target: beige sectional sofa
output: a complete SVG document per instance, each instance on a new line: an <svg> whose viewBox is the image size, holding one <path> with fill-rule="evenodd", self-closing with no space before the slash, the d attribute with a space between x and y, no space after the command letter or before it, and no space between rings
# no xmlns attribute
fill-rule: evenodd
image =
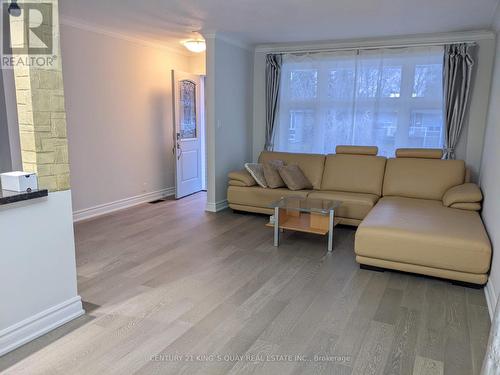
<svg viewBox="0 0 500 375"><path fill-rule="evenodd" d="M332 155L302 154L275 152L262 152L258 161L262 163L268 160L282 160L289 164L293 163L298 165L312 184L314 190L291 191L285 188L271 189L265 189L258 186L249 173L245 170L229 173L228 201L231 208L238 210L272 214L273 210L268 206L273 202L284 196L292 195L297 196L321 197L334 200L339 200L343 202L343 206L336 210L336 217L340 219L341 224L353 225L357 226L373 207L381 196L383 176L386 162L385 158L376 156L378 149L374 147L351 147L346 146L337 148L337 153Z"/></svg>
<svg viewBox="0 0 500 375"><path fill-rule="evenodd" d="M338 146L334 155L319 155L273 152L262 152L258 161L282 160L289 164L298 164L313 186L311 190L292 191L285 188L267 189L259 187L251 175L244 170L229 173L228 205L235 210L272 214L273 210L268 205L284 196L308 196L342 201L342 205L335 213L341 224L358 226L355 238L356 261L363 266L392 269L444 278L483 286L487 281L491 258L491 245L478 212L481 208L482 194L477 186L467 182L465 162L458 160L442 160L442 150L414 149L398 149L395 158L378 157L376 147Z"/></svg>

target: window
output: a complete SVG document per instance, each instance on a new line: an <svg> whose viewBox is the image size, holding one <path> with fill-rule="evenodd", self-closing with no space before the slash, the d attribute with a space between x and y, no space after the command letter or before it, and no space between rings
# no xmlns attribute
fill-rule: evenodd
<svg viewBox="0 0 500 375"><path fill-rule="evenodd" d="M179 85L180 97L179 121L180 125L180 139L189 139L197 137L196 130L196 84L189 80L182 80Z"/></svg>
<svg viewBox="0 0 500 375"><path fill-rule="evenodd" d="M396 149L402 147L442 148L443 142L443 111L442 70L443 50L439 47L425 48L410 48L334 53L323 53L304 55L285 55L283 60L279 111L275 136L275 149L279 151L314 153L334 153L337 145L378 145L380 155L393 156Z"/></svg>

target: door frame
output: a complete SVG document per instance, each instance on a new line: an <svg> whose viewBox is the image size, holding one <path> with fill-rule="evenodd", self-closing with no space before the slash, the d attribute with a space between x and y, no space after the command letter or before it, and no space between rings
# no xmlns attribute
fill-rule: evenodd
<svg viewBox="0 0 500 375"><path fill-rule="evenodd" d="M205 75L196 74L172 69L171 73L172 85L172 101L173 107L172 116L173 120L172 133L173 144L172 149L174 169L175 198L179 199L201 191L206 190L206 181L207 171L206 167L207 163L206 144L206 140L205 85ZM189 75L197 77L196 97L196 116L197 128L196 130L199 143L200 161L200 169L201 189L179 197L178 186L178 179L179 175L178 166L178 151L177 128L177 120L179 108L178 99L179 101L179 88L178 81L183 80L176 77L176 73Z"/></svg>
<svg viewBox="0 0 500 375"><path fill-rule="evenodd" d="M206 81L206 75L199 75L200 79L200 103L201 107L200 110L200 124L201 146L201 154L202 158L201 162L202 180L202 191L207 191L207 187L208 183L207 178L208 178L207 167L207 160L208 156L206 140L206 134L207 130L206 125L206 97L205 93Z"/></svg>

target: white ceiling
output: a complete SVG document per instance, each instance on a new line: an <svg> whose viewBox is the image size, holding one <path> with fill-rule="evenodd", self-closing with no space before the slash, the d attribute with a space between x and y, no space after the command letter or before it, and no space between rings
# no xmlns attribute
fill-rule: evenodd
<svg viewBox="0 0 500 375"><path fill-rule="evenodd" d="M248 44L295 42L362 38L487 29L492 27L499 0L308 0L59 0L60 8L63 19L91 27L95 27L152 42L170 44L197 36L193 31L201 31L206 33L221 32L232 38Z"/></svg>

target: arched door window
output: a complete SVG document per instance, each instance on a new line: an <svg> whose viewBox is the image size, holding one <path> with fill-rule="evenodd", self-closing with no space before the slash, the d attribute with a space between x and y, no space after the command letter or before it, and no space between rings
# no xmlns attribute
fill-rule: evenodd
<svg viewBox="0 0 500 375"><path fill-rule="evenodd" d="M179 85L180 95L179 94L180 102L179 114L180 134L181 139L197 138L196 113L196 84L189 80L181 80Z"/></svg>

